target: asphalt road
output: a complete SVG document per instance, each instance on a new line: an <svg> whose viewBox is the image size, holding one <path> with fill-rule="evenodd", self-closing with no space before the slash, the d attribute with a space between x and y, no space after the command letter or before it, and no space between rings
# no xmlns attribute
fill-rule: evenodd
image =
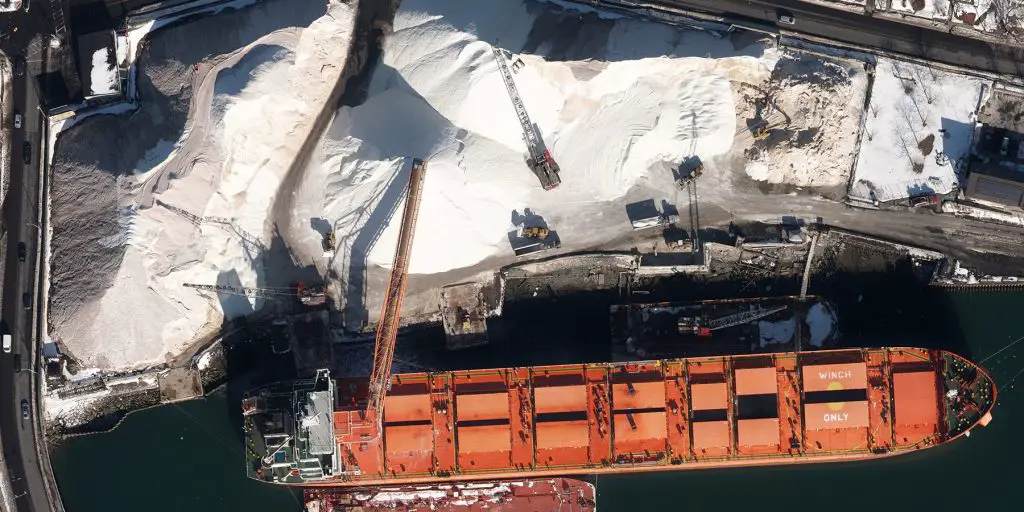
<svg viewBox="0 0 1024 512"><path fill-rule="evenodd" d="M37 455L34 429L40 424L34 415L28 420L22 418L21 402L28 399L33 413L37 411L36 404L31 403L31 389L36 383L37 358L33 355L32 324L38 321L37 310L23 307L23 294L32 295L35 291L37 251L38 176L43 118L39 108L38 92L31 77L40 72L43 58L40 34L50 34L47 2L35 0L29 13L20 12L0 14L0 49L13 61L16 55L26 56L27 66L23 75L12 77L12 91L4 91L5 101L12 101L14 111L23 115L23 128L13 129L13 119L2 119L3 123L11 123L11 144L10 187L3 209L3 228L7 235L6 259L4 270L2 316L5 331L13 335L13 349L11 354L0 354L0 433L3 439L3 448L19 512L31 511L46 512L54 510L48 499L44 474L49 472L48 461L40 461ZM31 145L31 163L25 164L23 160L23 144L27 140ZM17 258L18 243L24 241L28 254L24 263ZM23 371L15 372L15 357L20 357Z"/></svg>
<svg viewBox="0 0 1024 512"><path fill-rule="evenodd" d="M689 9L722 16L739 25L765 24L777 26L781 29L798 32L846 43L864 46L978 70L1020 76L1024 76L1024 50L1012 46L985 42L950 33L868 15L848 12L798 0L749 1L745 0L650 0L650 3ZM777 24L777 8L789 10L795 18L795 25Z"/></svg>

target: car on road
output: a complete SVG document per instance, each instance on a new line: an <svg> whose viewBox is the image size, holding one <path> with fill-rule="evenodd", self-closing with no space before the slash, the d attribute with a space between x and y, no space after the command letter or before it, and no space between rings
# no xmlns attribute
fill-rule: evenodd
<svg viewBox="0 0 1024 512"><path fill-rule="evenodd" d="M789 25L795 25L795 18L791 12L785 10L777 10L777 19L778 23Z"/></svg>
<svg viewBox="0 0 1024 512"><path fill-rule="evenodd" d="M19 242L17 252L18 250L18 258L20 262L25 262L27 254L27 248L25 242Z"/></svg>
<svg viewBox="0 0 1024 512"><path fill-rule="evenodd" d="M28 400L26 399L22 399L21 404L22 416L23 420L28 420L30 415L29 412L29 407Z"/></svg>
<svg viewBox="0 0 1024 512"><path fill-rule="evenodd" d="M3 344L3 353L11 353L12 349L12 334L3 334L2 340Z"/></svg>
<svg viewBox="0 0 1024 512"><path fill-rule="evenodd" d="M32 160L32 147L30 142L26 141L23 144L23 160L26 165L31 164Z"/></svg>
<svg viewBox="0 0 1024 512"><path fill-rule="evenodd" d="M20 76L24 74L26 62L24 57L20 55L15 57L13 64L13 71L16 76Z"/></svg>
<svg viewBox="0 0 1024 512"><path fill-rule="evenodd" d="M23 119L21 114L16 112L14 115L14 127L15 129L19 129L22 127L22 123Z"/></svg>
<svg viewBox="0 0 1024 512"><path fill-rule="evenodd" d="M32 299L30 294L26 292L27 293L23 293L22 298L23 305L24 309L31 309L32 303Z"/></svg>

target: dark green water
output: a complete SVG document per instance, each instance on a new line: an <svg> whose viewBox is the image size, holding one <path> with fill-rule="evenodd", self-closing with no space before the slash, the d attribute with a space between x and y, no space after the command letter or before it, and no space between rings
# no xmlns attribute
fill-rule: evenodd
<svg viewBox="0 0 1024 512"><path fill-rule="evenodd" d="M952 444L886 460L851 463L726 470L666 472L600 478L597 483L599 511L681 510L705 507L715 510L805 510L852 511L1021 510L1024 496L1024 374L1010 388L1005 384L1024 367L1024 342L984 363L1002 386L993 424L968 438ZM240 440L228 417L239 409L219 394L203 400L152 409L133 414L114 432L70 440L56 450L52 461L68 512L118 511L236 511L300 511L299 499L285 490L244 479ZM950 294L953 309L972 359L979 362L1024 334L1024 292L955 292Z"/></svg>

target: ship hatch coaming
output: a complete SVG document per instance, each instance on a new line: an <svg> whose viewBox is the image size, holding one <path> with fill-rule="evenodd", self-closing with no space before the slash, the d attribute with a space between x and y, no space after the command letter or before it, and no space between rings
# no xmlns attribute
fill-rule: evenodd
<svg viewBox="0 0 1024 512"><path fill-rule="evenodd" d="M946 427L965 418L979 419L989 410L994 389L982 371L973 371L953 355L916 349L872 349L687 359L620 364L572 365L396 375L381 418L367 417L361 410L367 387L341 380L333 418L337 463L324 461L324 478L300 470L300 482L311 485L367 485L400 481L423 482L458 479L513 478L517 475L591 473L864 458L926 447L961 432ZM959 398L949 396L949 389L958 389Z"/></svg>

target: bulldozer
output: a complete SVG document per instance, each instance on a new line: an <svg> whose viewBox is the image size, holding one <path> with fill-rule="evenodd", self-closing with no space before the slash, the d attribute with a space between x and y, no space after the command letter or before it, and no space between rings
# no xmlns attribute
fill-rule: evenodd
<svg viewBox="0 0 1024 512"><path fill-rule="evenodd" d="M523 226L520 231L520 236L524 238L532 238L543 239L548 237L550 233L548 228L544 227L539 227L535 226L529 227Z"/></svg>
<svg viewBox="0 0 1024 512"><path fill-rule="evenodd" d="M332 230L325 233L322 242L322 247L324 252L324 256L328 258L332 257L334 253L335 249L335 234L333 230Z"/></svg>

